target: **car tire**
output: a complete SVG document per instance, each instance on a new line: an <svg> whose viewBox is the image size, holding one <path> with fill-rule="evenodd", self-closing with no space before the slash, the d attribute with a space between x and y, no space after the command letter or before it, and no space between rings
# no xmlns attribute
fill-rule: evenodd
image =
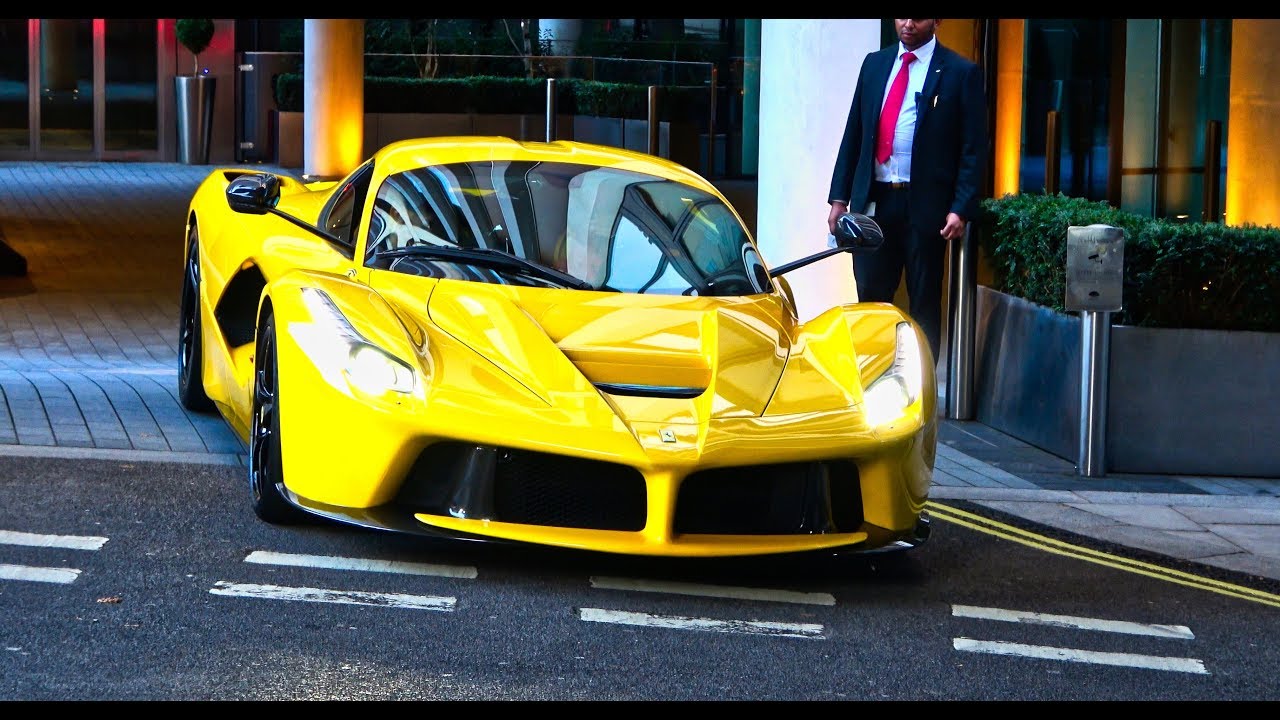
<svg viewBox="0 0 1280 720"><path fill-rule="evenodd" d="M287 500L284 488L281 456L278 369L274 316L268 315L259 327L255 355L251 425L249 439L248 476L254 511L259 518L272 524L294 524L304 520L304 514Z"/></svg>
<svg viewBox="0 0 1280 720"><path fill-rule="evenodd" d="M180 312L178 354L178 387L181 404L190 411L209 412L215 407L205 392L202 379L202 325L199 301L199 289L198 230L194 221L188 230L187 247L187 261L185 265L180 302Z"/></svg>

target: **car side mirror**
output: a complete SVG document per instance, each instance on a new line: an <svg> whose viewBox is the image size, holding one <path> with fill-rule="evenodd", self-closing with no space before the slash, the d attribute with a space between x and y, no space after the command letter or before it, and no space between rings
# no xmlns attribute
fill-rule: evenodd
<svg viewBox="0 0 1280 720"><path fill-rule="evenodd" d="M883 244L884 238L882 228L870 217L861 213L847 212L837 218L834 230L828 237L827 248L819 252L773 268L769 272L770 277L776 278L788 272L839 253L867 254L875 251Z"/></svg>
<svg viewBox="0 0 1280 720"><path fill-rule="evenodd" d="M280 197L280 178L267 173L249 173L237 177L231 181L226 190L226 196L229 207L236 212L261 215L270 212L276 205Z"/></svg>
<svg viewBox="0 0 1280 720"><path fill-rule="evenodd" d="M833 235L835 240L835 248L861 254L873 252L883 244L884 240L883 232L879 225L870 217L864 214L855 212L846 212L837 219Z"/></svg>

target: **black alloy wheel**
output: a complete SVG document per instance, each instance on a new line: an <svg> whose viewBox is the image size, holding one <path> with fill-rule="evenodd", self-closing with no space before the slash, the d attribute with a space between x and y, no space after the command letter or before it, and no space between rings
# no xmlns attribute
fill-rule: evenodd
<svg viewBox="0 0 1280 720"><path fill-rule="evenodd" d="M206 394L202 383L202 354L201 323L199 307L199 285L200 281L198 251L198 228L192 221L188 233L187 257L180 300L178 363L179 398L183 406L191 411L206 412L213 410L213 404Z"/></svg>
<svg viewBox="0 0 1280 720"><path fill-rule="evenodd" d="M260 519L273 524L290 524L299 522L305 515L286 499L283 482L281 455L278 385L278 369L274 317L268 314L259 328L255 357L252 421L249 441L249 482L254 510Z"/></svg>

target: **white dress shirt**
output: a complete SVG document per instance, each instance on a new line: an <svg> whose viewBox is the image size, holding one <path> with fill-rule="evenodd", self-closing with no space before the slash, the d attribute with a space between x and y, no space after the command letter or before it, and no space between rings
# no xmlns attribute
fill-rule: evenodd
<svg viewBox="0 0 1280 720"><path fill-rule="evenodd" d="M889 182L905 182L910 180L912 144L917 116L917 99L923 89L929 66L937 42L935 36L913 52L915 59L908 67L908 78L907 89L897 121L891 156L885 163L875 163L875 180ZM886 82L884 96L887 100L889 88L902 65L902 57L908 50L899 42L898 54Z"/></svg>

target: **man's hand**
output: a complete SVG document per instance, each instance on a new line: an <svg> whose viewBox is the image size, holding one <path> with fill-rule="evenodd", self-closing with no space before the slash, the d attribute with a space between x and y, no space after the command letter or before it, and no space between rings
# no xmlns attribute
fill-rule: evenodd
<svg viewBox="0 0 1280 720"><path fill-rule="evenodd" d="M833 201L829 204L831 208L828 217L828 225L829 233L834 234L836 223L840 216L846 213L848 209L847 203L837 201Z"/></svg>
<svg viewBox="0 0 1280 720"><path fill-rule="evenodd" d="M963 237L965 229L966 221L957 214L953 212L947 215L946 222L940 233L943 238L949 241L959 239Z"/></svg>

